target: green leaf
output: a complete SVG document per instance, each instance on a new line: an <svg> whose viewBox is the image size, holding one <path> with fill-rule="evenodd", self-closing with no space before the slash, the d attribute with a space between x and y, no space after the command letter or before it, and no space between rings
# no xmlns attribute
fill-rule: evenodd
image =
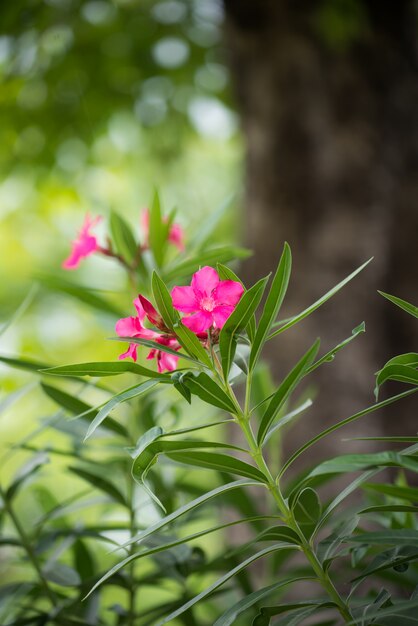
<svg viewBox="0 0 418 626"><path fill-rule="evenodd" d="M102 491L108 495L117 502L125 506L127 505L125 497L123 495L112 482L103 477L103 475L99 475L81 467L69 466L69 470L101 491Z"/></svg>
<svg viewBox="0 0 418 626"><path fill-rule="evenodd" d="M247 290L244 284L240 278L228 267L218 262L217 267L218 274L221 280L231 280L237 282L241 284L245 291ZM254 314L249 321L247 327L247 333L251 343L253 341L255 336L256 328L256 319Z"/></svg>
<svg viewBox="0 0 418 626"><path fill-rule="evenodd" d="M412 389L387 399L379 403L377 403L347 418L340 421L326 429L311 439L303 445L294 453L290 457L283 466L279 474L279 479L288 468L299 456L313 445L326 436L338 429L364 416L412 394L416 392L416 389Z"/></svg>
<svg viewBox="0 0 418 626"><path fill-rule="evenodd" d="M151 349L155 349L190 361L196 364L200 362L197 359L189 355L182 352L177 351L169 347L152 340L139 338L123 337L115 337L111 340L118 341L124 341L141 345L145 346Z"/></svg>
<svg viewBox="0 0 418 626"><path fill-rule="evenodd" d="M24 299L13 314L0 328L0 336L4 334L26 311L32 303L39 289L39 285L35 284L32 286Z"/></svg>
<svg viewBox="0 0 418 626"><path fill-rule="evenodd" d="M101 407L93 421L91 423L86 433L85 440L89 438L114 408L122 403L144 394L159 384L159 380L147 380L147 381L129 388L115 395Z"/></svg>
<svg viewBox="0 0 418 626"><path fill-rule="evenodd" d="M197 396L206 402L233 414L236 414L237 409L231 399L213 379L203 372L196 375L192 373L186 375L182 377L182 382L190 389L191 393Z"/></svg>
<svg viewBox="0 0 418 626"><path fill-rule="evenodd" d="M190 451L183 451L175 453L167 453L168 457L178 462L200 467L211 469L222 472L229 472L266 483L268 478L257 468L234 457L228 455L210 452Z"/></svg>
<svg viewBox="0 0 418 626"><path fill-rule="evenodd" d="M379 390L381 385L388 380L393 380L401 382L410 383L414 385L418 385L418 370L406 365L398 365L394 364L385 366L379 373L376 379L375 396L378 400Z"/></svg>
<svg viewBox="0 0 418 626"><path fill-rule="evenodd" d="M314 359L318 351L320 343L317 339L312 346L303 356L283 381L271 399L262 418L257 436L257 441L258 445L262 445L269 430L276 416L299 382L305 374L307 369Z"/></svg>
<svg viewBox="0 0 418 626"><path fill-rule="evenodd" d="M294 545L284 543L280 545L279 544L264 549L256 553L244 561L228 572L203 591L166 617L162 620L158 622L156 626L161 626L175 619L197 603L205 598L237 574L257 560L274 552L285 549L295 549Z"/></svg>
<svg viewBox="0 0 418 626"><path fill-rule="evenodd" d="M286 414L282 416L279 420L273 427L269 429L265 436L264 441L264 446L272 435L281 428L286 425L295 417L296 417L306 410L311 407L313 403L311 399L308 399L295 409Z"/></svg>
<svg viewBox="0 0 418 626"><path fill-rule="evenodd" d="M41 387L46 395L64 409L75 415L84 414L82 419L87 420L93 419L97 414L97 410L90 405L82 401L74 395L71 395L55 387L42 383L41 382ZM120 424L109 417L105 426L106 429L116 434L126 437L128 434L126 429Z"/></svg>
<svg viewBox="0 0 418 626"><path fill-rule="evenodd" d="M385 505L381 505L371 506L364 509L358 512L359 515L371 513L401 512L418 512L418 506L403 505L397 504L389 504Z"/></svg>
<svg viewBox="0 0 418 626"><path fill-rule="evenodd" d="M352 515L341 524L339 524L335 530L328 536L321 540L317 547L317 554L324 567L325 567L335 554L342 543L349 537L350 537L357 526L359 522L359 517L355 515Z"/></svg>
<svg viewBox="0 0 418 626"><path fill-rule="evenodd" d="M274 591L280 588L297 583L301 581L314 580L314 577L296 577L280 581L256 591L246 596L229 608L218 618L214 624L214 626L229 626L235 623L235 620L245 611L255 605L261 600L269 596Z"/></svg>
<svg viewBox="0 0 418 626"><path fill-rule="evenodd" d="M243 248L230 246L220 246L200 253L181 262L170 265L163 273L165 280L169 282L186 278L198 270L200 266L210 265L211 267L217 263L226 263L233 260L240 259L244 259L252 255L251 251Z"/></svg>
<svg viewBox="0 0 418 626"><path fill-rule="evenodd" d="M296 626L301 623L312 614L319 609L328 608L333 608L336 606L333 602L308 600L305 601L289 603L268 607L262 607L252 623L252 626L269 626L272 617L288 612L292 613L279 621L277 624L281 626ZM325 626L330 623L321 621L321 626Z"/></svg>
<svg viewBox="0 0 418 626"><path fill-rule="evenodd" d="M277 316L286 293L290 276L292 260L290 247L285 243L282 255L279 262L264 308L260 321L257 328L255 337L252 345L249 362L249 370L252 371L255 366L273 323Z"/></svg>
<svg viewBox="0 0 418 626"><path fill-rule="evenodd" d="M195 334L180 321L174 325L174 330L179 342L187 352L191 356L197 361L210 369L214 369L208 354Z"/></svg>
<svg viewBox="0 0 418 626"><path fill-rule="evenodd" d="M114 211L111 211L110 216L110 229L113 242L117 253L131 266L136 260L138 253L138 244L136 241L130 226L123 217Z"/></svg>
<svg viewBox="0 0 418 626"><path fill-rule="evenodd" d="M418 318L418 307L413 305L406 301L399 298L378 290L378 293L391 302L411 315L416 318Z"/></svg>
<svg viewBox="0 0 418 626"><path fill-rule="evenodd" d="M155 270L152 275L152 288L153 296L157 306L157 308L167 327L174 332L174 326L179 323L180 319L178 312L174 309L171 296L166 285Z"/></svg>
<svg viewBox="0 0 418 626"><path fill-rule="evenodd" d="M395 485L372 483L364 486L365 489L374 491L391 497L418 503L418 488L414 487L407 487Z"/></svg>
<svg viewBox="0 0 418 626"><path fill-rule="evenodd" d="M372 258L371 258L353 272L329 291L307 308L300 313L284 323L279 323L281 324L280 328L271 334L267 339L271 339L288 329L307 317L321 306L337 293L338 291L350 281L359 273L371 262Z"/></svg>
<svg viewBox="0 0 418 626"><path fill-rule="evenodd" d="M48 368L48 365L30 360L14 358L15 357L0 356L0 362L1 362L13 368L25 370L33 372L37 372L44 369Z"/></svg>
<svg viewBox="0 0 418 626"><path fill-rule="evenodd" d="M371 469L377 467L400 467L418 472L418 459L408 455L391 451L377 453L344 455L327 460L321 463L310 472L307 479L326 474L335 474L361 471L365 469Z"/></svg>
<svg viewBox="0 0 418 626"><path fill-rule="evenodd" d="M395 529L393 530L387 529L383 531L367 532L351 536L348 541L373 545L418 545L418 530L404 529Z"/></svg>
<svg viewBox="0 0 418 626"><path fill-rule="evenodd" d="M51 367L44 369L41 366L40 371L45 374L51 375L80 377L85 376L100 377L120 375L128 372L149 378L164 380L169 383L170 377L144 367L134 362L122 361L116 361L114 362L95 362Z"/></svg>
<svg viewBox="0 0 418 626"><path fill-rule="evenodd" d="M321 506L318 495L313 489L308 487L302 490L296 497L292 507L294 517L306 537L309 538L321 514Z"/></svg>
<svg viewBox="0 0 418 626"><path fill-rule="evenodd" d="M236 349L237 339L237 334L246 328L253 316L262 298L268 280L268 276L256 282L256 284L243 294L235 309L222 328L219 338L219 345L222 361L222 367L225 379L227 379Z"/></svg>
<svg viewBox="0 0 418 626"><path fill-rule="evenodd" d="M374 557L370 563L362 572L362 573L351 580L352 583L360 582L371 575L384 570L418 560L418 550L416 546L410 545L402 545L380 553Z"/></svg>
<svg viewBox="0 0 418 626"><path fill-rule="evenodd" d="M197 249L204 252L207 247L207 242L215 231L220 221L225 214L227 210L231 208L232 201L234 200L236 194L230 194L215 210L210 212L210 214L206 215L204 220L199 220L198 229L189 244L190 249Z"/></svg>
<svg viewBox="0 0 418 626"><path fill-rule="evenodd" d="M309 367L306 373L308 374L315 370L319 366L326 362L330 362L334 360L336 354L347 345L361 333L365 332L365 323L363 322L352 330L352 335L337 345Z"/></svg>

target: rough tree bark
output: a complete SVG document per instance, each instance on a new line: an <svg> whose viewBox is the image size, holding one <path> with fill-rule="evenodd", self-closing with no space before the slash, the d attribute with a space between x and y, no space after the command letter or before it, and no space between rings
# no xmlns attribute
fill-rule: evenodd
<svg viewBox="0 0 418 626"><path fill-rule="evenodd" d="M325 350L349 335L352 328L364 319L368 332L317 373L321 391L314 422L305 418L303 431L317 432L319 418L322 426L373 402L373 374L389 356L413 349L418 329L412 318L391 306L376 293L377 288L416 302L417 298L416 282L418 218L418 121L417 18L412 0L224 0L226 16L225 38L247 145L246 212L247 242L256 253L245 269L250 282L271 270L279 255L283 240L290 242L294 255L294 270L285 317L305 307L373 254L376 259L363 274L298 329L281 336L269 350L279 376L283 368L293 364L317 334L323 338ZM392 433L410 432L413 425L412 403L404 402L389 410L386 418L354 426L354 432L366 433L389 425Z"/></svg>

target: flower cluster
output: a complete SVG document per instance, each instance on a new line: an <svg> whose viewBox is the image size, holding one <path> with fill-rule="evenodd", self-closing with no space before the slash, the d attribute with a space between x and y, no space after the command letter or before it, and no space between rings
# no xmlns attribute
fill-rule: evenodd
<svg viewBox="0 0 418 626"><path fill-rule="evenodd" d="M177 310L186 314L182 319L183 324L195 333L202 341L206 342L208 332L216 334L221 329L239 301L243 293L243 287L239 282L228 280L220 280L219 276L215 269L205 266L193 275L191 286L175 286L171 293L173 305ZM148 339L177 352L181 347L176 338L165 325L162 318L151 303L140 294L134 303L138 316L125 318L118 321L116 325L116 332L121 337L127 337ZM159 372L176 370L178 357L174 354L153 348L148 354L147 359L156 359ZM137 361L137 343L131 343L127 351L119 356L120 360L129 357ZM143 324L145 318L161 332L146 328Z"/></svg>
<svg viewBox="0 0 418 626"><path fill-rule="evenodd" d="M101 221L102 217L98 216L92 219L88 213L76 239L72 242L72 246L70 254L62 263L62 267L67 270L72 270L77 268L81 260L97 252L101 253L107 256L113 256L118 257L113 252L109 244L105 247L99 244L97 236L92 232L95 226ZM180 252L184 251L184 235L182 227L176 223L172 223L168 232L167 239L170 243L177 247ZM140 219L141 226L143 233L143 244L138 248L142 251L149 249L149 230L150 214L148 209L144 209L141 214ZM163 218L163 222L167 222L167 218Z"/></svg>

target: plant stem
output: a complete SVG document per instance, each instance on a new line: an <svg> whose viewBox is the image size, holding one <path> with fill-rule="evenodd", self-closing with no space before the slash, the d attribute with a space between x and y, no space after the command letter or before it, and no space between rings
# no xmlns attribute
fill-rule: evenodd
<svg viewBox="0 0 418 626"><path fill-rule="evenodd" d="M12 521L19 536L22 545L27 554L28 558L36 572L38 576L40 584L53 607L57 607L57 602L54 594L50 588L44 575L40 564L37 558L36 554L31 545L30 540L3 489L0 486L0 496L3 500L4 508Z"/></svg>
<svg viewBox="0 0 418 626"><path fill-rule="evenodd" d="M128 626L134 626L135 622L135 610L136 588L134 572L135 568L135 564L133 560L129 565L130 579L129 597L128 620ZM130 530L131 540L135 535L136 531L135 524L134 491L134 485L129 473L128 482L128 491L130 507L129 519L130 523ZM134 548L135 544L131 544L129 550L130 557L134 552Z"/></svg>
<svg viewBox="0 0 418 626"><path fill-rule="evenodd" d="M300 547L310 564L318 580L337 607L346 624L353 620L347 605L335 587L328 574L322 566L317 556L313 547L305 537L293 515L293 513L283 497L279 486L275 481L263 456L261 448L257 443L252 430L249 418L248 403L247 404L247 409L245 413L237 416L239 424L247 441L250 448L250 453L258 467L266 476L269 490L273 497L282 516L283 521L293 530L296 532L300 540Z"/></svg>

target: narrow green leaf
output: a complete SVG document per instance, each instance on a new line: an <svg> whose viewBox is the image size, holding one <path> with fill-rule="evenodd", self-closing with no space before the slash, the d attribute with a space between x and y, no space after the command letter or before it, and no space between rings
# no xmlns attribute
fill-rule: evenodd
<svg viewBox="0 0 418 626"><path fill-rule="evenodd" d="M283 381L271 399L262 418L257 436L257 441L258 445L262 445L269 430L276 416L299 382L305 374L307 369L314 359L318 351L320 343L317 339L312 346L303 356Z"/></svg>
<svg viewBox="0 0 418 626"><path fill-rule="evenodd" d="M301 581L312 580L315 578L311 577L295 577L280 581L256 591L243 598L228 609L218 618L214 624L214 626L229 626L235 623L236 619L245 611L255 605L261 600L269 596L274 591L288 585L292 585Z"/></svg>
<svg viewBox="0 0 418 626"><path fill-rule="evenodd" d="M45 566L42 570L43 576L49 581L64 587L75 587L80 585L81 581L80 577L76 570L64 564L55 561L49 566Z"/></svg>
<svg viewBox="0 0 418 626"><path fill-rule="evenodd" d="M130 226L123 217L114 211L111 211L109 224L112 238L116 251L128 264L132 265L136 259L138 252L138 244L136 241Z"/></svg>
<svg viewBox="0 0 418 626"><path fill-rule="evenodd" d="M192 394L196 395L204 401L212 405L234 414L235 414L237 409L228 395L217 384L213 379L203 372L196 375L192 374L188 374L182 377L182 381L190 390Z"/></svg>
<svg viewBox="0 0 418 626"><path fill-rule="evenodd" d="M147 347L151 349L155 349L187 360L197 364L199 361L195 358L189 355L182 352L177 351L169 347L152 340L139 338L123 337L115 337L110 340L128 342L133 343Z"/></svg>
<svg viewBox="0 0 418 626"><path fill-rule="evenodd" d="M280 334L289 328L293 326L307 317L321 306L337 293L338 291L350 281L359 273L371 262L372 258L371 258L353 272L310 306L283 324L267 338L270 339Z"/></svg>
<svg viewBox="0 0 418 626"><path fill-rule="evenodd" d="M47 369L49 366L45 364L29 360L12 357L5 356L1 355L0 358L0 362L1 362L13 368L25 370L33 372L37 372L40 370Z"/></svg>
<svg viewBox="0 0 418 626"><path fill-rule="evenodd" d="M249 370L252 371L258 359L269 332L277 316L286 293L290 276L292 260L290 248L286 242L279 262L264 308L251 349L249 364Z"/></svg>
<svg viewBox="0 0 418 626"><path fill-rule="evenodd" d="M411 315L416 318L418 318L418 307L413 305L406 301L394 296L378 290L378 293L391 302Z"/></svg>
<svg viewBox="0 0 418 626"><path fill-rule="evenodd" d="M210 369L214 369L208 354L195 334L180 321L174 325L174 330L179 342L187 352L193 358Z"/></svg>
<svg viewBox="0 0 418 626"><path fill-rule="evenodd" d="M292 463L304 452L324 437L338 429L366 415L380 409L393 403L416 392L416 389L412 389L387 399L379 403L377 403L345 419L340 421L326 429L311 439L303 445L294 453L291 456L283 466L279 474L279 479Z"/></svg>
<svg viewBox="0 0 418 626"><path fill-rule="evenodd" d="M364 569L360 575L351 580L352 583L359 582L363 580L371 575L385 570L391 568L418 560L418 550L416 546L410 545L401 545L389 550L387 550L375 556L368 566Z"/></svg>
<svg viewBox="0 0 418 626"><path fill-rule="evenodd" d="M218 262L217 267L218 274L221 280L231 280L237 282L241 284L245 291L247 291L246 287L242 281L235 272L228 267ZM255 334L256 330L256 319L254 314L250 319L247 326L247 333L251 343L254 341Z"/></svg>
<svg viewBox="0 0 418 626"><path fill-rule="evenodd" d="M286 425L292 420L306 410L311 407L313 403L311 399L308 399L295 409L286 414L282 416L279 420L273 427L269 429L265 436L264 441L264 446L272 435L281 428Z"/></svg>
<svg viewBox="0 0 418 626"><path fill-rule="evenodd" d="M418 530L404 529L395 529L393 530L387 529L383 531L367 532L351 536L348 541L353 542L374 545L418 545Z"/></svg>
<svg viewBox="0 0 418 626"><path fill-rule="evenodd" d="M198 225L198 229L189 244L190 249L196 249L205 253L205 247L207 250L207 242L215 231L220 221L230 207L236 195L231 193L221 204L207 215L205 216L205 220L199 220Z"/></svg>
<svg viewBox="0 0 418 626"><path fill-rule="evenodd" d="M151 204L149 227L149 239L150 247L154 257L157 266L161 266L163 261L168 235L168 224L163 221L161 206L159 195L157 190L155 190L153 200Z"/></svg>
<svg viewBox="0 0 418 626"><path fill-rule="evenodd" d="M163 273L165 280L169 282L189 277L192 273L197 271L200 266L208 265L213 266L217 263L226 263L233 260L240 259L245 259L253 254L249 250L242 248L230 246L221 246L200 253L181 262L170 265Z"/></svg>
<svg viewBox="0 0 418 626"><path fill-rule="evenodd" d="M153 378L168 381L169 383L170 379L167 375L161 374L155 371L144 367L136 363L127 361L117 361L113 362L96 362L50 367L43 369L41 366L40 371L45 374L51 375L80 377L85 376L99 377L119 375L128 372L149 378Z"/></svg>
<svg viewBox="0 0 418 626"><path fill-rule="evenodd" d="M158 622L156 626L161 626L175 619L197 603L205 598L241 571L257 560L274 552L285 549L295 549L295 545L283 543L266 548L256 553L241 563L221 577L206 589L180 607L165 618Z"/></svg>
<svg viewBox="0 0 418 626"><path fill-rule="evenodd" d="M180 317L178 313L174 308L172 303L172 299L166 285L155 270L152 275L152 288L153 296L157 306L157 308L167 327L174 332L174 326L180 321Z"/></svg>
<svg viewBox="0 0 418 626"><path fill-rule="evenodd" d="M418 503L418 488L414 487L408 487L395 485L372 483L364 486L365 489L377 492L391 497Z"/></svg>
<svg viewBox="0 0 418 626"><path fill-rule="evenodd" d="M23 315L32 303L39 290L39 285L34 284L30 289L24 299L13 314L0 328L0 336L4 334L13 324L17 322L19 318Z"/></svg>
<svg viewBox="0 0 418 626"><path fill-rule="evenodd" d="M335 474L362 471L360 470L371 469L377 467L399 467L418 472L418 459L408 455L391 451L377 453L344 455L327 460L321 463L310 472L307 479L325 474Z"/></svg>
<svg viewBox="0 0 418 626"><path fill-rule="evenodd" d="M100 408L96 416L90 425L85 436L85 440L89 438L114 408L122 403L144 394L159 384L159 380L148 380L140 384L124 390L114 396Z"/></svg>
<svg viewBox="0 0 418 626"><path fill-rule="evenodd" d="M73 473L108 495L114 500L120 504L126 506L126 500L122 493L117 488L112 482L103 477L103 475L99 475L81 467L71 466L67 469Z"/></svg>
<svg viewBox="0 0 418 626"><path fill-rule="evenodd" d="M41 451L30 458L17 472L11 484L6 492L6 497L9 501L14 497L23 484L28 480L47 463L49 463L49 458L46 452Z"/></svg>
<svg viewBox="0 0 418 626"><path fill-rule="evenodd" d="M266 483L268 478L257 468L234 457L228 455L210 452L192 451L183 451L180 452L166 453L168 457L180 463L211 469L222 472L229 472Z"/></svg>
<svg viewBox="0 0 418 626"><path fill-rule="evenodd" d="M380 386L388 380L392 380L418 385L418 370L410 366L392 364L384 367L379 373L376 379L375 396L377 400L378 397Z"/></svg>
<svg viewBox="0 0 418 626"><path fill-rule="evenodd" d="M418 506L403 505L395 504L390 504L386 505L381 505L371 506L364 509L358 512L359 515L371 513L401 512L410 512L414 513L418 512Z"/></svg>
<svg viewBox="0 0 418 626"><path fill-rule="evenodd" d="M256 282L256 284L244 293L230 317L229 317L221 331L219 338L219 345L222 361L222 367L225 379L227 379L236 349L237 339L237 334L246 328L253 316L262 298L268 280L268 276Z"/></svg>
<svg viewBox="0 0 418 626"><path fill-rule="evenodd" d="M317 361L310 366L307 371L306 374L310 373L325 362L330 362L334 360L336 354L347 345L360 334L365 332L365 323L363 322L352 330L352 335L348 338L343 341L329 351Z"/></svg>

